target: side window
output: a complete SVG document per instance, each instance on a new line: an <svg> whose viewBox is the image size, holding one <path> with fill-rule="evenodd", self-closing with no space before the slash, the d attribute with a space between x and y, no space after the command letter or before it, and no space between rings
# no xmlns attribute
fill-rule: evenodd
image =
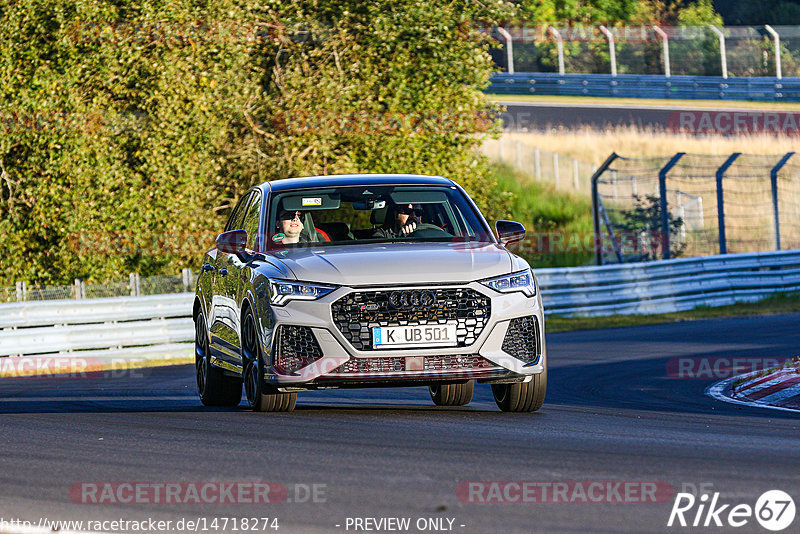
<svg viewBox="0 0 800 534"><path fill-rule="evenodd" d="M246 207L248 202L247 202L251 195L246 195L241 198L232 212L230 217L225 227L225 231L241 229Z"/></svg>
<svg viewBox="0 0 800 534"><path fill-rule="evenodd" d="M247 233L248 237L246 247L251 250L260 250L259 228L262 200L260 192L256 191L245 216L243 224L243 228Z"/></svg>

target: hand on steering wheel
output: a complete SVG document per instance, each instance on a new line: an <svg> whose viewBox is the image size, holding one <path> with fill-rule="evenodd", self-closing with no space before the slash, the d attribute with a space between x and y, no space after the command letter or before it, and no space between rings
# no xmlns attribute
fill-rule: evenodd
<svg viewBox="0 0 800 534"><path fill-rule="evenodd" d="M417 226L416 222L412 222L410 223L405 225L400 228L400 234L404 236L410 235L412 233L416 230Z"/></svg>

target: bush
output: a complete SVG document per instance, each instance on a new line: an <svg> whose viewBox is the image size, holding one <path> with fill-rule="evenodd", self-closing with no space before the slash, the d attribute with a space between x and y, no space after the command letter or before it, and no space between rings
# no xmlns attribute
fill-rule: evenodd
<svg viewBox="0 0 800 534"><path fill-rule="evenodd" d="M489 43L470 22L507 17L510 4L494 1L478 5L432 4L408 0L261 2L237 0L125 3L95 0L0 0L0 98L4 102L3 135L0 139L0 227L4 248L0 281L26 280L36 283L66 283L75 278L98 281L135 271L147 276L197 266L201 252L211 247L232 203L252 184L289 176L346 172L415 172L446 175L460 181L492 218L506 213L508 205L493 199L494 183L485 160L473 148L493 129L482 92L493 68L488 52Z"/></svg>

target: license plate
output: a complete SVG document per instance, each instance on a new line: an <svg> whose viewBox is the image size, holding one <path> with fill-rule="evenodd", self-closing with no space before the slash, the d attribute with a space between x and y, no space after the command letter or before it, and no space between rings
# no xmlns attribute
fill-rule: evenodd
<svg viewBox="0 0 800 534"><path fill-rule="evenodd" d="M388 327L376 327L372 329L373 345L375 349L397 348L443 346L457 346L456 330L457 324L448 324L423 325Z"/></svg>

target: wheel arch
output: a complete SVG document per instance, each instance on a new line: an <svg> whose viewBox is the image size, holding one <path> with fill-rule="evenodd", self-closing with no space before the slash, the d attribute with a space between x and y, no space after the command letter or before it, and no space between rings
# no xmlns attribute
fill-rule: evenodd
<svg viewBox="0 0 800 534"><path fill-rule="evenodd" d="M203 313L202 305L200 297L197 294L194 299L192 315L193 322L196 322L198 317L200 313Z"/></svg>
<svg viewBox="0 0 800 534"><path fill-rule="evenodd" d="M252 292L249 288L245 294L241 304L240 313L240 325L243 325L245 316L248 310L257 315L257 309L253 301L254 300Z"/></svg>

